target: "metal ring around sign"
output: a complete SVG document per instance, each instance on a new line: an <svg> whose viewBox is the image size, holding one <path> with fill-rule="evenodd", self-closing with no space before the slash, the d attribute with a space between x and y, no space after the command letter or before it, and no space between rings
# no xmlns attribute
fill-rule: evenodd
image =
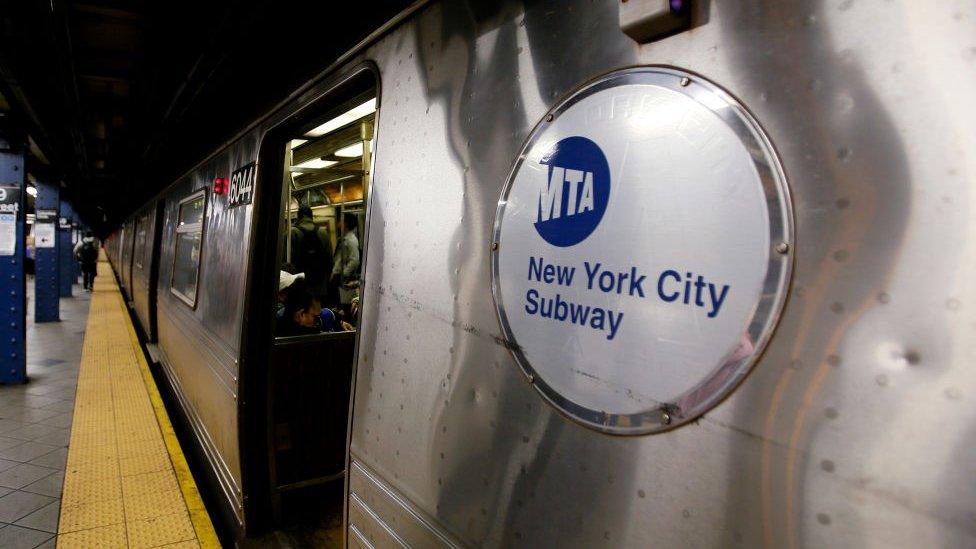
<svg viewBox="0 0 976 549"><path fill-rule="evenodd" d="M786 300L792 271L794 242L792 207L785 175L771 143L756 120L731 94L700 76L671 67L647 66L614 71L582 86L549 111L530 133L509 175L497 207L493 228L491 255L492 293L499 322L507 346L527 379L549 403L573 420L587 427L604 433L622 435L641 435L667 431L694 420L715 406L731 393L750 371L765 349L777 325ZM731 129L748 151L763 188L769 217L769 259L760 297L746 330L753 349L748 355L736 358L733 352L705 378L674 400L636 414L614 414L580 405L554 390L529 362L513 335L501 296L498 259L502 223L513 182L528 153L551 123L577 102L599 91L614 87L633 84L658 86L685 95L714 113Z"/></svg>

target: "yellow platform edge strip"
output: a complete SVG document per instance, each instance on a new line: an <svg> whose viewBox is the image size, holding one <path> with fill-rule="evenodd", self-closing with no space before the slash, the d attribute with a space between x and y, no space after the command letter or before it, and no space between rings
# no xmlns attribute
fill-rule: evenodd
<svg viewBox="0 0 976 549"><path fill-rule="evenodd" d="M209 514L203 502L184 455L145 357L139 340L119 289L116 283L120 306L124 309L126 324L144 382L147 390L181 491L184 497L188 512L200 546L204 549L217 548L221 547Z"/></svg>

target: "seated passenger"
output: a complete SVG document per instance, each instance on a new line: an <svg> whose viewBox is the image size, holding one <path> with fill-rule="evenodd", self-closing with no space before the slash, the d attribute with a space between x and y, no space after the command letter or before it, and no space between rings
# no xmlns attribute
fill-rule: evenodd
<svg viewBox="0 0 976 549"><path fill-rule="evenodd" d="M318 299L311 294L306 288L293 288L286 299L282 317L277 325L278 336L288 336L314 334L322 332L322 327L320 315L322 309Z"/></svg>
<svg viewBox="0 0 976 549"><path fill-rule="evenodd" d="M304 273L292 274L285 270L280 271L276 308L276 318L280 321L283 316L288 295L295 288L296 282L304 279Z"/></svg>
<svg viewBox="0 0 976 549"><path fill-rule="evenodd" d="M339 308L322 308L320 312L320 319L323 332L355 331L355 327L344 319L345 313Z"/></svg>

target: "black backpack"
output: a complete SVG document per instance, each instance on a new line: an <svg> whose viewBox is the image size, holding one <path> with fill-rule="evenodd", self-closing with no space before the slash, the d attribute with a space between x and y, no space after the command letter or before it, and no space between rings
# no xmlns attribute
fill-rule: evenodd
<svg viewBox="0 0 976 549"><path fill-rule="evenodd" d="M301 271L305 273L306 280L310 282L317 282L321 280L325 274L327 270L331 268L331 260L327 249L323 244L317 233L317 229L309 230L299 227L302 235L301 244L301 248L296 262Z"/></svg>
<svg viewBox="0 0 976 549"><path fill-rule="evenodd" d="M84 242L79 254L81 258L82 262L88 263L92 263L97 262L98 256L98 250L94 243L95 242Z"/></svg>

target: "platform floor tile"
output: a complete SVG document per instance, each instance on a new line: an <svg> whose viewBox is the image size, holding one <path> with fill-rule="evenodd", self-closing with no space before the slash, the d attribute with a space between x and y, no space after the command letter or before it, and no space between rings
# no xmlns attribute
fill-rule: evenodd
<svg viewBox="0 0 976 549"><path fill-rule="evenodd" d="M134 334L121 294L106 264L102 262L92 295L78 378L73 421L68 450L58 530L58 547L159 547L182 543L189 547L214 547L216 539L208 519L201 523L195 486L188 487L186 479L177 477L174 461L185 467L156 391ZM43 427L13 429L13 436L29 437L47 435ZM194 501L188 506L185 499L188 493Z"/></svg>

